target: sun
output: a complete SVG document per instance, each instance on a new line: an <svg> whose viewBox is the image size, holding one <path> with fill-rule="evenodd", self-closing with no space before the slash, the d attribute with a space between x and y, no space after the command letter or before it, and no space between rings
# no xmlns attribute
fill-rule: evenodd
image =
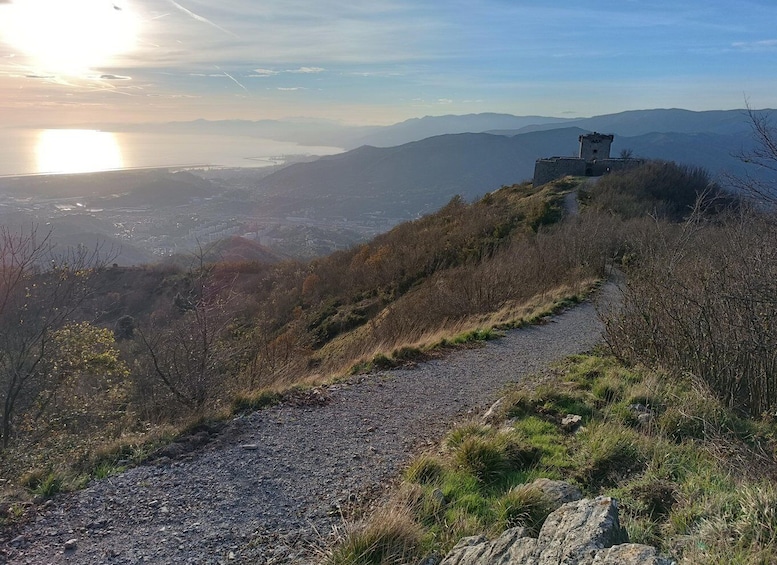
<svg viewBox="0 0 777 565"><path fill-rule="evenodd" d="M80 173L119 169L124 166L121 152L117 139L112 133L93 130L60 129L62 130L44 130L40 132L36 148L38 173Z"/></svg>
<svg viewBox="0 0 777 565"><path fill-rule="evenodd" d="M126 2L99 0L16 0L8 4L0 4L0 40L32 59L30 64L40 71L61 74L80 74L110 64L116 56L131 51L135 46L138 29L138 20Z"/></svg>

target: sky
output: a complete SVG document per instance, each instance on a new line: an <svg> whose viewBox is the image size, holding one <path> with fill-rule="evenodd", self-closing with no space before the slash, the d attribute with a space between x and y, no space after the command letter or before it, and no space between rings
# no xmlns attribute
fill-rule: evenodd
<svg viewBox="0 0 777 565"><path fill-rule="evenodd" d="M566 117L587 116L637 109L680 107L693 110L776 107L777 90L777 3L772 0L623 0L608 3L532 0L157 0L0 0L0 121L4 126L53 127L77 124L160 122L206 119L270 119L310 117L356 124L388 124L419 116L489 112Z"/></svg>

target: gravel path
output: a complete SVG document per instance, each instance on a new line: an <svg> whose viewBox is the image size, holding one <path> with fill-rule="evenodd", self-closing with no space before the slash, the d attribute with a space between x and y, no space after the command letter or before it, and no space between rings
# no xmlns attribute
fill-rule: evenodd
<svg viewBox="0 0 777 565"><path fill-rule="evenodd" d="M86 490L59 498L0 551L0 562L37 564L48 563L120 564L139 563L306 563L315 561L315 551L343 521L339 511L377 494L395 478L414 453L437 442L455 421L483 412L504 387L568 355L588 350L600 340L601 326L594 305L588 302L562 313L543 325L511 331L508 335L481 348L463 350L408 370L395 370L359 378L326 388L317 405L279 406L233 420L211 442L184 457L165 459L92 484ZM605 299L615 291L607 284L601 294Z"/></svg>

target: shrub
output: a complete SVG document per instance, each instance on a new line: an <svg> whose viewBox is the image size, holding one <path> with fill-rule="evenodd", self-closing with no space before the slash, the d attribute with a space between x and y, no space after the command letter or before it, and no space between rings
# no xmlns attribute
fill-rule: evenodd
<svg viewBox="0 0 777 565"><path fill-rule="evenodd" d="M698 215L681 228L665 228L643 240L640 263L628 270L628 278L623 290L623 307L619 313L611 313L606 320L606 339L613 351L621 358L664 368L676 375L690 375L706 384L725 405L756 417L777 409L777 389L774 385L775 359L773 353L777 348L777 318L773 315L777 293L777 224L772 218L755 212L743 212L708 222Z"/></svg>

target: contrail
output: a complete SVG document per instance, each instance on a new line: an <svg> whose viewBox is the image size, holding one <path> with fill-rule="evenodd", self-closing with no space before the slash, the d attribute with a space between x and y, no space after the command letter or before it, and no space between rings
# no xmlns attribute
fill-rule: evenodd
<svg viewBox="0 0 777 565"><path fill-rule="evenodd" d="M242 84L233 76L225 71L224 71L217 66L216 67L217 71L218 70L234 82L241 88L248 93L248 89Z"/></svg>
<svg viewBox="0 0 777 565"><path fill-rule="evenodd" d="M238 37L237 35L226 29L218 25L212 21L191 11L184 7L174 0L169 0L172 5L176 8L189 16L197 21L210 25L223 32L233 36L234 37Z"/></svg>

